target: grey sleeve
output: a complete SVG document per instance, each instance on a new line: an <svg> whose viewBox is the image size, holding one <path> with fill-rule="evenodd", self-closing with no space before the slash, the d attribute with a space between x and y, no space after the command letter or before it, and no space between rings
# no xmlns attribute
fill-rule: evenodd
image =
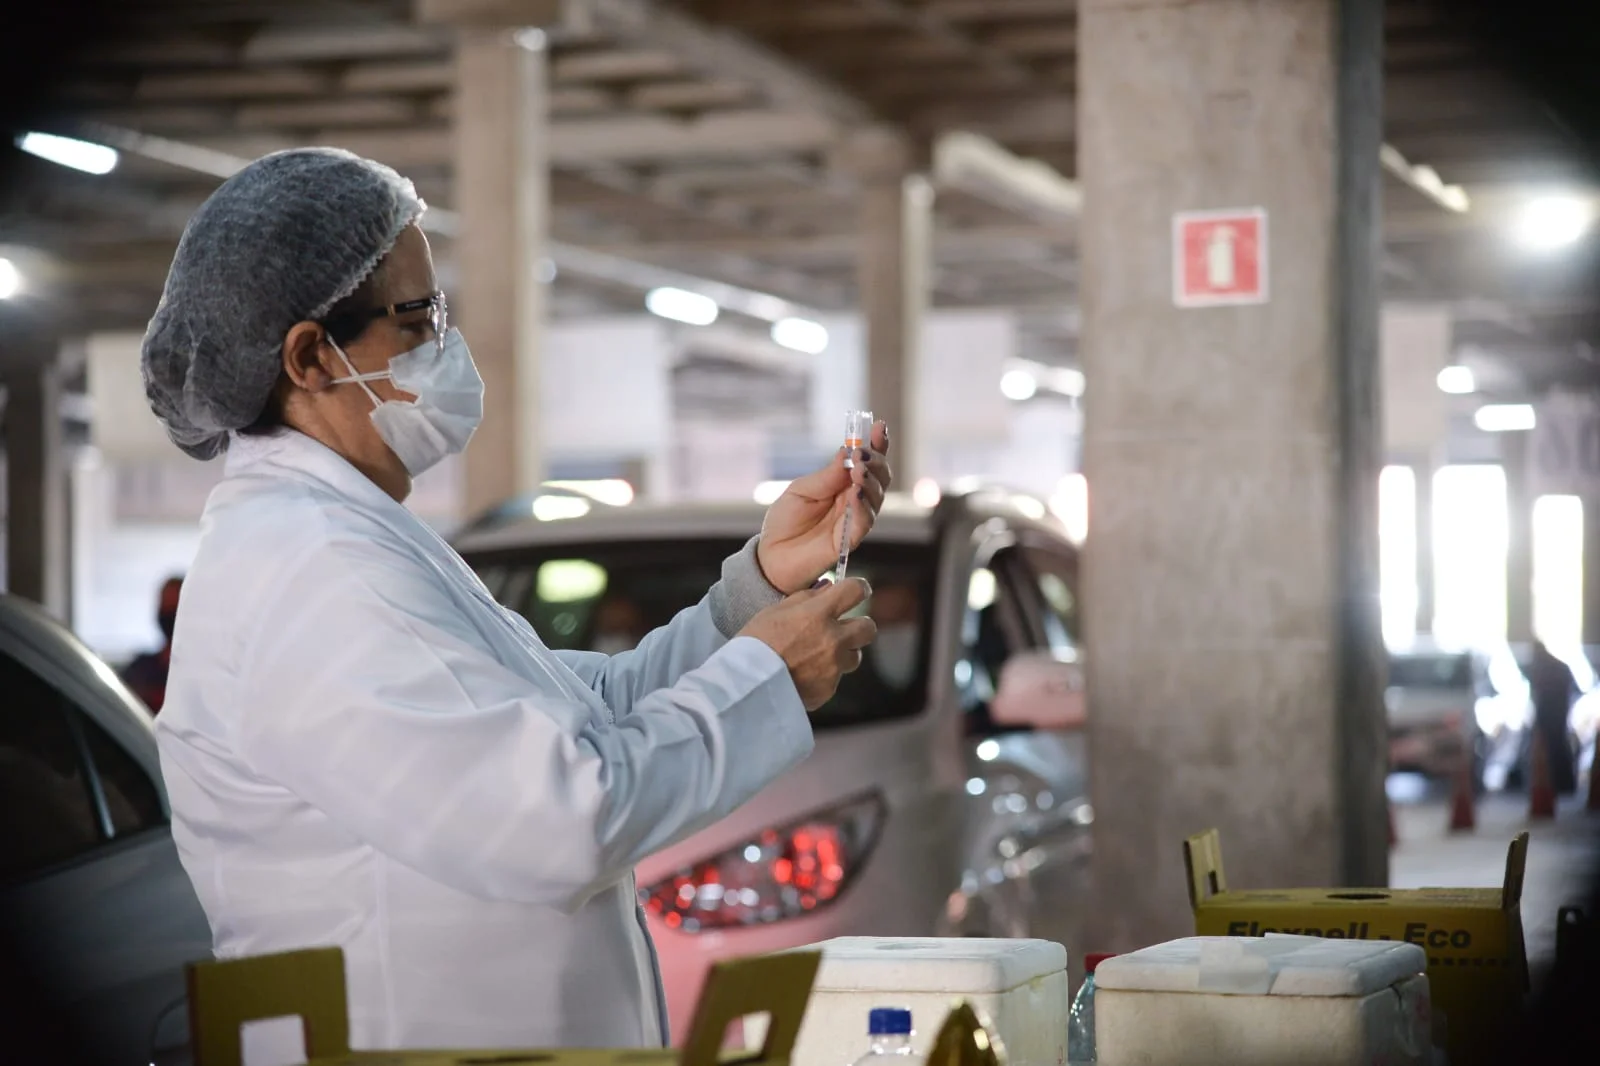
<svg viewBox="0 0 1600 1066"><path fill-rule="evenodd" d="M721 578L709 591L708 600L713 620L718 630L725 637L732 640L759 611L781 601L785 596L767 582L756 559L759 536L752 539L738 552L728 557L722 565Z"/></svg>

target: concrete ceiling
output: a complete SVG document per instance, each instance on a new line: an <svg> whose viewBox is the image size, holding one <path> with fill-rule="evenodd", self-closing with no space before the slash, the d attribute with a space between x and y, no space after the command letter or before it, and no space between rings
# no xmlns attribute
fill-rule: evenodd
<svg viewBox="0 0 1600 1066"><path fill-rule="evenodd" d="M926 151L940 135L963 130L1073 177L1077 24L1075 0L807 0L806 4L718 0L518 0L556 17L549 22L555 239L575 248L747 286L826 310L855 303L856 185L841 150L856 129L886 125ZM95 121L245 158L296 143L338 144L397 166L437 205L452 205L453 75L449 29L419 22L411 0L147 0L118 8L114 25L80 53L50 89L47 120L64 130ZM1551 380L1597 380L1579 342L1600 339L1600 270L1592 257L1567 260L1530 283L1529 265L1510 254L1502 235L1531 181L1591 182L1572 135L1490 58L1473 29L1430 0L1389 0L1387 17L1385 139L1410 164L1425 164L1470 196L1469 211L1449 210L1390 165L1384 221L1392 295L1457 301L1466 341L1516 360L1534 388ZM217 181L192 169L127 155L113 174L96 178L29 161L0 204L0 245L45 280L56 309L79 327L140 325L153 307L182 222ZM941 188L937 204L935 303L942 305L1006 305L1028 310L1034 358L1071 361L1076 271L1073 219L979 186ZM639 305L637 284L564 270L555 283L556 314ZM420 9L473 3L479 0L421 0Z"/></svg>

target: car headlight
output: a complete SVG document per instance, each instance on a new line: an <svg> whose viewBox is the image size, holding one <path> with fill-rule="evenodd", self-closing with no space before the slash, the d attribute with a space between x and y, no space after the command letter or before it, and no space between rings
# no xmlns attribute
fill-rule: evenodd
<svg viewBox="0 0 1600 1066"><path fill-rule="evenodd" d="M642 905L670 928L691 933L715 929L768 924L808 914L833 903L860 872L879 835L888 808L882 795L876 791L862 794L788 824L763 830L751 839L639 890Z"/></svg>

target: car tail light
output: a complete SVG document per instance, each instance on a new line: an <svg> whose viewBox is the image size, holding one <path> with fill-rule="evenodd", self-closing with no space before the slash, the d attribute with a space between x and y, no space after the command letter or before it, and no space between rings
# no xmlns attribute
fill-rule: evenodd
<svg viewBox="0 0 1600 1066"><path fill-rule="evenodd" d="M859 874L878 837L887 812L882 794L874 792L857 796L786 825L765 829L749 840L640 890L641 904L671 929L689 932L767 924L804 915L832 904Z"/></svg>

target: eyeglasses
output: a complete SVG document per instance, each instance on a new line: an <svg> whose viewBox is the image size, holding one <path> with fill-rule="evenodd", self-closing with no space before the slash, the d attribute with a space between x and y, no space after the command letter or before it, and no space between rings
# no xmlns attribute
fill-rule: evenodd
<svg viewBox="0 0 1600 1066"><path fill-rule="evenodd" d="M448 314L446 297L442 291L436 291L428 296L340 316L335 320L327 320L322 324L332 332L339 326L339 332L359 333L369 323L383 317L394 317L426 310L428 314L427 320L432 328L441 354L445 346L445 334L448 328Z"/></svg>

